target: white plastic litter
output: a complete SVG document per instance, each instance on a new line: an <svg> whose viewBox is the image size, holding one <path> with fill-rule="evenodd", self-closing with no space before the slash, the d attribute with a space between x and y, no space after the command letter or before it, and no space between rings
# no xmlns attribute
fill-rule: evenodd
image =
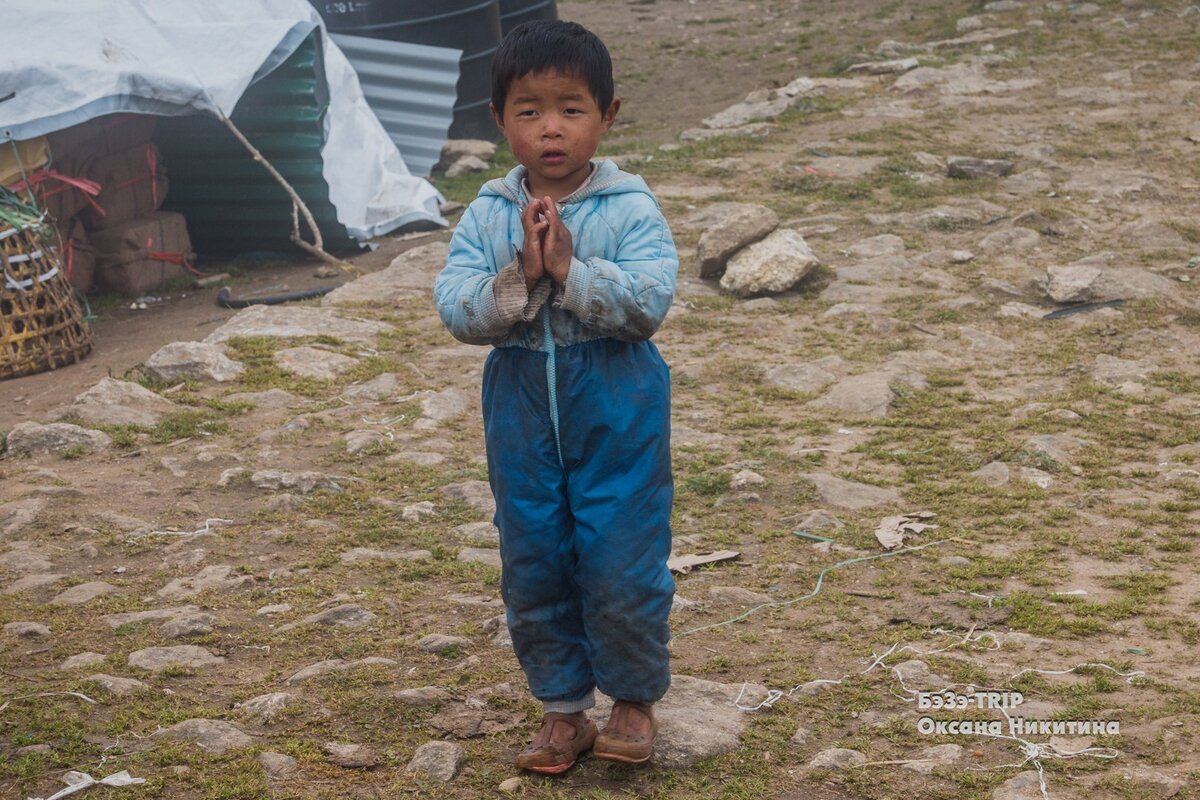
<svg viewBox="0 0 1200 800"><path fill-rule="evenodd" d="M925 523L920 521L933 518L935 514L929 511L921 511L883 518L875 532L875 536L885 550L892 550L903 545L906 533L916 535L928 530L936 529L940 526Z"/></svg>
<svg viewBox="0 0 1200 800"><path fill-rule="evenodd" d="M102 785L112 787L120 787L145 783L145 779L132 777L129 772L123 770L98 780L88 774L76 771L67 772L62 779L68 784L66 788L46 798L30 798L27 800L58 800L97 785Z"/></svg>

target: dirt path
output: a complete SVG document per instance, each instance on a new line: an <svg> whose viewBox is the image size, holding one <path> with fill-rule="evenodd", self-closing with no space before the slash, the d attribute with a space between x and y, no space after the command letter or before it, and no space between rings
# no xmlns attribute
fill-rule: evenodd
<svg viewBox="0 0 1200 800"><path fill-rule="evenodd" d="M680 575L672 623L674 688L663 705L664 739L656 767L635 770L588 760L558 780L519 779L519 796L1003 800L1200 797L1197 538L1200 487L1200 314L1192 278L1200 254L1198 9L1184 2L813 3L565 2L562 15L596 27L613 46L629 116L605 148L630 158L665 203L682 257L678 300L656 340L673 369L677 553L738 550L741 558ZM137 425L101 424L111 442L0 459L0 796L49 797L67 768L102 776L125 768L148 783L109 791L115 797L232 798L489 797L516 775L508 764L538 718L504 633L477 398L484 349L455 344L430 308L440 235L373 255L372 268L416 244L405 263L361 295L305 309L311 326L293 341L257 335L225 343L245 370L231 382L143 381L159 395L119 404L152 415ZM726 201L762 203L807 240L822 266L789 293L739 301L696 273L697 239ZM122 352L97 359L119 377L168 340L211 335L207 304L181 302L144 338L120 332ZM62 375L0 384L0 406L36 421L107 370L73 368ZM822 81L774 112L769 91L749 98L756 129L681 144L678 136L759 89L781 88L802 75ZM883 518L923 510L936 528L909 535L919 550L886 557L873 532ZM1002 711L975 706L976 689L1023 693L1011 716L1063 722L1064 733L1011 733ZM948 178L946 161L960 155L1012 162L1007 177ZM301 345L338 375L330 379L292 374L278 351ZM844 71L852 62L914 57L921 67L879 77ZM916 692L951 688L965 698L962 711L919 711ZM1052 321L1042 316L1088 294L1126 303ZM261 284L306 279L310 266L259 277ZM982 723L968 732L922 727L955 719ZM1105 722L1101 733L1064 730L1074 721ZM336 326L339 313L383 332Z"/></svg>

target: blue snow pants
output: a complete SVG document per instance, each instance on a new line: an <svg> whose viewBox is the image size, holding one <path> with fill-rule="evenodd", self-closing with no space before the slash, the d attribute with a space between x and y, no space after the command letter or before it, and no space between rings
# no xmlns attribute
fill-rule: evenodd
<svg viewBox="0 0 1200 800"><path fill-rule="evenodd" d="M617 699L655 703L670 685L668 619L675 586L666 564L671 549L670 514L673 496L669 440L669 372L656 347L649 340L633 343L604 338L555 349L554 355L517 346L493 349L486 362L483 379L483 411L490 484L496 499L502 570L502 593L514 649L533 693L549 711L568 713L592 707L594 687Z"/></svg>

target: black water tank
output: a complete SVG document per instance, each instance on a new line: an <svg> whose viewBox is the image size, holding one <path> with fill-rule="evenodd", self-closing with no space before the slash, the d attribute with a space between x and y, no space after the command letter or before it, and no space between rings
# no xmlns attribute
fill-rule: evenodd
<svg viewBox="0 0 1200 800"><path fill-rule="evenodd" d="M499 5L502 30L503 35L507 35L513 28L522 23L535 20L554 20L558 19L556 0L500 0Z"/></svg>
<svg viewBox="0 0 1200 800"><path fill-rule="evenodd" d="M500 137L489 111L491 59L501 40L500 8L497 0L333 0L311 0L331 32L413 43L455 48L463 51L453 121L449 131L450 138L479 138L495 140Z"/></svg>

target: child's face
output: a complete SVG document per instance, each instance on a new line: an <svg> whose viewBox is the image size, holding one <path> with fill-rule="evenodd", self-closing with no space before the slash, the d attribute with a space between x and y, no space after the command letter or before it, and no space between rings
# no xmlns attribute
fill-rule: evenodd
<svg viewBox="0 0 1200 800"><path fill-rule="evenodd" d="M590 160L597 148L600 137L611 128L621 102L615 98L608 109L599 108L585 79L551 70L545 72L529 73L514 80L510 85L502 116L492 110L497 124L510 145L515 157L529 172L530 187L535 196L549 195L556 201L573 192L590 173Z"/></svg>

